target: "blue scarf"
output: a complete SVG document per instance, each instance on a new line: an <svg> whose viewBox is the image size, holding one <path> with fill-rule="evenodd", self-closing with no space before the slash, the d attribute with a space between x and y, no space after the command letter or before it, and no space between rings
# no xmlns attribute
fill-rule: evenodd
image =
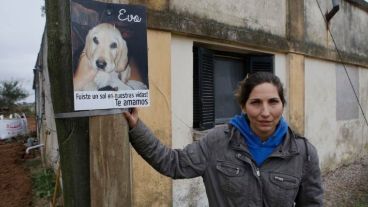
<svg viewBox="0 0 368 207"><path fill-rule="evenodd" d="M288 129L288 125L282 116L273 135L264 142L262 142L260 138L252 131L247 120L247 115L241 114L242 115L237 115L232 118L229 123L239 130L239 131L244 138L250 152L257 165L257 166L261 166L265 160L269 157L277 146L281 144L286 133Z"/></svg>

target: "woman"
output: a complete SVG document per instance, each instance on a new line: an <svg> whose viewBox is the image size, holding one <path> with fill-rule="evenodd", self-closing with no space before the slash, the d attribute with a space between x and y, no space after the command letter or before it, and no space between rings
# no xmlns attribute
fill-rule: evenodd
<svg viewBox="0 0 368 207"><path fill-rule="evenodd" d="M315 147L305 139L294 134L282 116L285 100L282 84L276 75L261 72L253 74L241 82L237 91L236 96L242 109L243 113L230 119L229 126L217 127L209 131L207 135L198 141L188 145L182 150L172 150L162 145L138 118L137 110L133 109L132 113L124 112L130 127L130 142L140 155L159 172L175 179L202 176L210 206L277 206L281 207L296 206L322 206L323 191L321 185L321 181L318 157Z"/></svg>

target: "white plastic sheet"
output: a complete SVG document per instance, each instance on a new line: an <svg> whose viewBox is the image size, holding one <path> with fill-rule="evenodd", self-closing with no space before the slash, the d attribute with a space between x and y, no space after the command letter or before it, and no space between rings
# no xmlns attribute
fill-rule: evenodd
<svg viewBox="0 0 368 207"><path fill-rule="evenodd" d="M26 116L23 113L21 117L20 115L15 113L15 114L10 115L9 118L3 118L3 116L0 116L3 119L0 119L0 140L6 139L20 135L24 135L28 133L28 128Z"/></svg>

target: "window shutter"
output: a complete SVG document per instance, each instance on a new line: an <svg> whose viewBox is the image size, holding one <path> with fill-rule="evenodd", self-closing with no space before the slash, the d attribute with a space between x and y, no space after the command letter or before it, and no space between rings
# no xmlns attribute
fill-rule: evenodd
<svg viewBox="0 0 368 207"><path fill-rule="evenodd" d="M273 59L274 60L273 56L269 55L261 55L257 56L254 55L250 56L250 58L249 65L250 63L250 73L261 72L269 72L273 73L274 63Z"/></svg>
<svg viewBox="0 0 368 207"><path fill-rule="evenodd" d="M213 69L214 65L213 56L213 52L207 49L199 47L193 47L194 58L193 75L193 113L193 127L198 129L203 130L211 128L215 126L215 114L214 79Z"/></svg>

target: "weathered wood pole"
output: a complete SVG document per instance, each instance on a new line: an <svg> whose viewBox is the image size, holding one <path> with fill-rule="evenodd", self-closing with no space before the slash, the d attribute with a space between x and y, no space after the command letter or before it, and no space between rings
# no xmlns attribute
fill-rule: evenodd
<svg viewBox="0 0 368 207"><path fill-rule="evenodd" d="M52 102L55 114L65 112L69 112L73 110L73 95L71 53L69 5L69 1L59 0L55 1L45 1L46 5L46 19L47 41L48 48L47 51L47 58L51 90ZM89 149L88 126L88 118L72 118L68 119L56 119L56 124L59 147L60 161L62 174L64 203L65 206L76 206L85 207L90 206L90 193L89 170Z"/></svg>
<svg viewBox="0 0 368 207"><path fill-rule="evenodd" d="M91 191L91 207L108 207L112 206L117 207L127 207L131 206L131 190L130 167L130 146L128 138L128 128L125 118L120 114L116 115L90 117L90 169Z"/></svg>

